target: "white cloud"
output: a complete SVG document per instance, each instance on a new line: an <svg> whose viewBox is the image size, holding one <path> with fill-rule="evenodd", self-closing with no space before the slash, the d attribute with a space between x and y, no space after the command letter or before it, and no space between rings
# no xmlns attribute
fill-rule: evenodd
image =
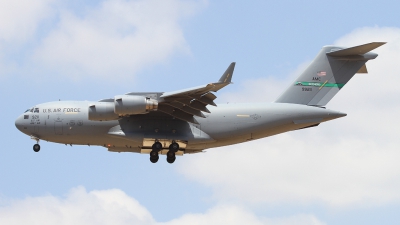
<svg viewBox="0 0 400 225"><path fill-rule="evenodd" d="M2 0L0 3L0 41L11 42L18 42L25 41L30 38L32 38L32 36L35 32L40 21L51 15L52 11L51 4L56 0L37 0L33 1L29 0Z"/></svg>
<svg viewBox="0 0 400 225"><path fill-rule="evenodd" d="M82 187L71 190L64 200L53 196L31 197L21 200L13 200L8 206L0 208L0 224L76 224L74 225L83 224L153 224L154 220L149 212L134 199L129 197L123 192L117 189L111 190L86 192Z"/></svg>
<svg viewBox="0 0 400 225"><path fill-rule="evenodd" d="M82 186L71 190L69 194L64 198L60 198L53 196L30 197L22 200L14 200L10 202L6 206L0 207L0 224L39 224L43 225L50 224L71 224L75 225L86 224L102 224L123 225L127 224L150 225L163 224L167 225L194 224L241 224L257 225L261 224L276 225L284 224L288 225L293 224L301 225L303 224L318 225L323 223L314 216L301 214L286 218L260 218L243 208L231 205L222 205L209 209L206 213L192 214L186 214L176 219L162 223L156 222L149 211L133 198L127 195L122 191L117 189L87 192Z"/></svg>
<svg viewBox="0 0 400 225"><path fill-rule="evenodd" d="M322 222L319 220L314 216L312 215L300 214L298 215L293 216L286 218L281 218L267 219L263 220L266 222L263 224L274 225L292 225L290 224L297 225L322 225L327 223Z"/></svg>
<svg viewBox="0 0 400 225"><path fill-rule="evenodd" d="M389 42L373 51L380 55L374 60L368 62L367 67L370 74L359 74L355 76L331 102L328 106L331 108L341 108L349 114L346 122L351 122L352 126L347 126L348 134L360 137L364 137L385 143L390 142L398 143L397 137L400 130L400 122L394 118L400 113L400 104L398 104L400 95L400 90L397 85L400 81L400 72L398 69L398 60L400 57L400 28L384 28L375 27L371 28L360 28L340 39L335 43L339 45L351 46L376 41Z"/></svg>
<svg viewBox="0 0 400 225"><path fill-rule="evenodd" d="M13 59L14 55L19 53L27 41L34 39L36 30L41 22L51 16L54 12L51 6L56 0L39 0L35 1L27 0L2 0L0 3L0 78L18 70L18 62Z"/></svg>
<svg viewBox="0 0 400 225"><path fill-rule="evenodd" d="M96 8L87 11L83 17L78 16L68 11L62 11L61 20L56 29L51 32L43 41L42 45L37 48L32 60L39 63L46 70L50 70L76 79L82 76L88 76L94 78L113 78L126 76L130 77L145 66L154 63L164 62L168 57L177 52L189 53L189 48L184 37L182 29L179 23L183 17L193 14L201 4L194 1L168 0L137 0L133 1L121 0L106 0Z"/></svg>
<svg viewBox="0 0 400 225"><path fill-rule="evenodd" d="M79 10L68 7L68 3L63 3L57 0L39 0L35 1L23 0L6 0L0 2L0 71L2 76L17 72L21 74L36 74L52 76L57 75L76 80L83 77L107 79L125 77L131 78L139 71L147 66L165 62L168 58L177 53L190 54L190 50L184 36L181 24L182 20L194 14L205 5L205 1L197 0L103 0L96 5L86 6L84 2Z"/></svg>
<svg viewBox="0 0 400 225"><path fill-rule="evenodd" d="M229 205L222 205L209 209L205 214L186 214L179 218L166 223L166 224L171 225L185 225L189 224L194 225L204 225L202 224L213 225L228 224L233 225L237 224L238 225L246 224L255 225L284 225L320 225L325 224L312 215L300 214L285 218L259 218L252 213L241 207Z"/></svg>
<svg viewBox="0 0 400 225"><path fill-rule="evenodd" d="M323 203L332 206L344 206L354 204L365 205L380 204L400 200L399 187L400 170L397 163L400 155L395 144L387 145L378 145L372 141L346 138L336 133L337 138L323 134L330 128L328 124L311 131L300 131L290 134L284 134L266 139L238 145L209 150L207 154L193 155L190 160L186 159L182 169L188 177L214 188L217 199L236 199L242 202L275 204L292 203L298 204Z"/></svg>
<svg viewBox="0 0 400 225"><path fill-rule="evenodd" d="M398 135L400 131L400 122L397 118L400 112L398 101L400 97L400 89L396 86L400 81L400 71L396 68L400 57L400 28L361 28L338 40L336 44L344 46L352 46L375 41L389 41L386 45L374 50L380 57L367 63L369 74L357 74L326 107L348 113L347 117L323 124L318 127L284 134L252 142L210 150L205 154L189 156L183 161L181 170L187 177L210 187L215 190L215 199L235 199L249 203L274 205L285 204L323 204L329 207L366 207L400 202L400 167L398 163L400 156ZM266 88L271 86L270 79L257 80L257 85L247 85L241 93L232 94L231 102L238 96L244 96L250 93L265 93ZM275 90L283 90L293 81L290 77L285 85L281 82L272 82ZM249 80L249 84L256 83Z"/></svg>

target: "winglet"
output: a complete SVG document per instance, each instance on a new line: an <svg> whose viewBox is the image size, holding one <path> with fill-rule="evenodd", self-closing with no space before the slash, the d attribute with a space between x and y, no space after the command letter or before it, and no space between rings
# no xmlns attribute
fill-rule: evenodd
<svg viewBox="0 0 400 225"><path fill-rule="evenodd" d="M235 63L236 62L232 62L225 72L224 73L219 80L220 83L231 83L232 76L234 71Z"/></svg>

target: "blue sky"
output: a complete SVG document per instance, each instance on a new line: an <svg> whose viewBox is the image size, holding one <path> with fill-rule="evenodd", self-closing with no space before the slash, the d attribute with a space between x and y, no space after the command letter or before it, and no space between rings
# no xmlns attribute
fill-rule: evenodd
<svg viewBox="0 0 400 225"><path fill-rule="evenodd" d="M10 224L54 222L68 224L132 224L184 224L219 224L223 223L238 224L398 224L400 207L400 159L398 134L400 123L395 119L400 109L398 102L400 95L397 85L399 78L398 60L400 56L400 19L397 1L365 1L361 2L337 1L278 1L194 1L164 0L130 1L122 0L61 2L57 0L21 1L6 0L0 3L0 70L3 128L1 132L3 143L0 160L0 222ZM356 76L327 106L332 109L348 113L347 117L324 124L316 128L288 133L248 143L209 150L205 153L179 157L172 166L161 160L156 164L150 164L147 155L124 153L111 153L102 147L72 146L41 142L42 149L39 154L32 151L34 142L15 128L14 121L24 110L40 103L58 100L97 100L134 91L172 91L216 81L232 61L237 62L232 84L219 92L217 102L242 102L273 101L313 58L322 46L332 44L351 46L367 43L373 41L388 41L386 45L376 50L380 57L367 63L369 74Z"/></svg>

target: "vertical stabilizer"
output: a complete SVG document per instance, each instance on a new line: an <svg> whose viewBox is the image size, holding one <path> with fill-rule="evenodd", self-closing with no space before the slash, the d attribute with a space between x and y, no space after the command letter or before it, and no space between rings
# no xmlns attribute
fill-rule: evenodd
<svg viewBox="0 0 400 225"><path fill-rule="evenodd" d="M374 53L368 52L384 44L384 42L373 42L366 44L349 48L345 48L334 46L327 46L323 47L316 57L307 68L289 87L276 101L279 103L289 103L309 105L320 106L325 106L356 73L366 73L367 71L365 64L368 60L375 59L378 55Z"/></svg>

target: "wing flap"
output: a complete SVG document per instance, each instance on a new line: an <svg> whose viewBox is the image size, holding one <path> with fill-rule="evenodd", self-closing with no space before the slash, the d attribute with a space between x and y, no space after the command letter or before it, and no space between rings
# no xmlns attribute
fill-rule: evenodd
<svg viewBox="0 0 400 225"><path fill-rule="evenodd" d="M167 105L159 105L158 110L159 111L163 112L181 120L196 124L199 124L195 118L194 119L193 115L187 113L181 110L171 106Z"/></svg>
<svg viewBox="0 0 400 225"><path fill-rule="evenodd" d="M199 110L197 110L187 106L186 105L176 101L172 101L174 102L166 103L164 103L181 110L189 114L204 118L205 118L204 114Z"/></svg>
<svg viewBox="0 0 400 225"><path fill-rule="evenodd" d="M204 95L190 96L191 97L194 99L195 99L207 105L217 106L215 102L211 99L206 96L205 97L205 93Z"/></svg>

